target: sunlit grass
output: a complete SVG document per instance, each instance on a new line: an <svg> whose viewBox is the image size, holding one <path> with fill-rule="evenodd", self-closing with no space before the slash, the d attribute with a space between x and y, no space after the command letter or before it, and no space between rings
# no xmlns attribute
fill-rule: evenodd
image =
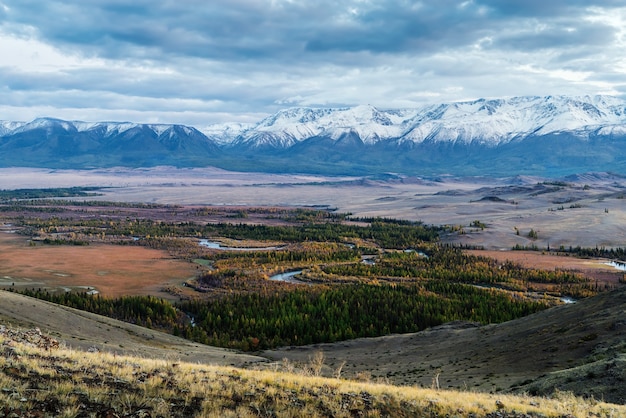
<svg viewBox="0 0 626 418"><path fill-rule="evenodd" d="M302 416L319 417L328 416L345 417L358 415L371 417L388 416L484 416L497 410L546 416L586 416L617 417L626 415L626 407L578 398L568 393L559 392L551 398L488 394L407 387L320 377L323 357L315 356L308 366L296 368L285 363L281 367L293 371L265 370L247 370L230 367L200 365L169 360L153 360L102 353L86 353L63 348L47 350L8 340L0 335L0 410L8 416L29 411L42 411L48 416L70 417L112 411L121 416L135 414L142 410L154 416L243 417L269 416L292 417Z"/></svg>

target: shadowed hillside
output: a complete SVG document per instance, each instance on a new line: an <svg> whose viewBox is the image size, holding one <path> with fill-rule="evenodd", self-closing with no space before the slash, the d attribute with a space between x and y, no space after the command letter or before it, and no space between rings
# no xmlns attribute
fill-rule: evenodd
<svg viewBox="0 0 626 418"><path fill-rule="evenodd" d="M9 324L31 328L38 327L68 346L75 349L104 351L121 355L138 355L144 357L181 360L208 364L235 365L239 366L250 363L265 361L263 358L236 353L232 351L199 344L167 334L105 317L9 292L0 291L0 324Z"/></svg>
<svg viewBox="0 0 626 418"><path fill-rule="evenodd" d="M555 389L571 391L576 394L622 404L626 402L626 342L623 337L626 330L626 290L621 289L569 304L556 307L519 319L495 325L479 326L468 323L452 323L417 333L347 341L335 344L323 344L305 347L288 347L263 354L278 361L286 357L295 362L305 362L315 351L322 351L330 368L344 364L343 374L354 376L364 372L371 373L372 377L386 379L397 384L416 384L430 386L436 376L442 388L468 389L489 392L527 392L537 394L551 394Z"/></svg>

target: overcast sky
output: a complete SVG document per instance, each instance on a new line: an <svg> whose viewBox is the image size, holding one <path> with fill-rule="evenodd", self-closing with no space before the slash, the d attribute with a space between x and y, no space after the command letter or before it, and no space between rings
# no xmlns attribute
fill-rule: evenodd
<svg viewBox="0 0 626 418"><path fill-rule="evenodd" d="M0 120L28 121L43 115L71 120L182 123L199 127L222 122L255 122L279 109L296 106L331 107L370 104L380 108L409 108L427 103L525 95L626 95L626 9L625 0L431 0L427 1L379 0L64 0L0 0Z"/></svg>

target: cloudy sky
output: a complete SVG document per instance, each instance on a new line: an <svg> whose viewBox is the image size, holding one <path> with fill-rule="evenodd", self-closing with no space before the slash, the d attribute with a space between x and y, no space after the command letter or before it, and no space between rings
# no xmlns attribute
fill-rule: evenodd
<svg viewBox="0 0 626 418"><path fill-rule="evenodd" d="M199 127L222 122L254 122L282 108L297 106L330 107L369 104L382 108L415 107L426 103L524 95L570 95L605 94L626 97L626 6L624 0L427 0L421 1L399 0L131 0L0 0L0 120L28 121L41 116L90 121L104 120L187 124Z"/></svg>

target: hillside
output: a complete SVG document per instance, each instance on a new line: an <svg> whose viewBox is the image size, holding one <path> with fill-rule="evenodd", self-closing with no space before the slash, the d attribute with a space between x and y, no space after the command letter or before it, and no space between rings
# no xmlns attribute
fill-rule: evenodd
<svg viewBox="0 0 626 418"><path fill-rule="evenodd" d="M454 323L413 334L397 335L304 347L287 347L279 350L264 352L264 356L278 360L285 358L295 362L303 362L319 350L323 352L330 368L344 364L344 374L353 376L368 372L375 378L383 378L397 384L416 384L429 386L437 376L442 388L529 393L548 395L556 389L570 391L580 396L588 396L622 404L626 403L626 342L623 336L626 329L626 288L569 304L563 305L519 319L495 325L481 326L465 323Z"/></svg>
<svg viewBox="0 0 626 418"><path fill-rule="evenodd" d="M10 325L28 328L39 328L73 349L108 352L120 355L136 355L152 358L181 360L191 362L200 362L208 364L241 366L266 360L259 357L237 353L228 350L206 346L156 331L86 312L5 291L0 291L0 324Z"/></svg>
<svg viewBox="0 0 626 418"><path fill-rule="evenodd" d="M626 102L609 96L580 97L558 96L537 97L533 96L428 105L418 108L385 110L367 106L348 108L295 108L282 110L254 124L219 124L197 129L189 126L119 122L86 122L41 118L28 122L0 121L0 166L46 167L50 168L147 167L166 165L181 167L213 166L230 170L247 171L370 175L394 172L416 175L450 174L457 175L506 175L531 174L552 177L592 171L611 171L625 174Z"/></svg>
<svg viewBox="0 0 626 418"><path fill-rule="evenodd" d="M292 417L299 416L322 417L388 416L471 417L529 418L536 417L617 417L626 414L626 407L593 400L589 401L560 392L549 398L486 394L395 386L368 382L359 382L319 377L315 362L303 373L298 374L274 371L258 371L222 366L211 366L168 359L151 359L135 356L122 356L99 352L85 353L57 346L55 340L38 331L10 328L0 325L0 388L0 415L14 417L249 417Z"/></svg>
<svg viewBox="0 0 626 418"><path fill-rule="evenodd" d="M626 394L623 383L626 378L626 363L623 333L626 326L623 316L626 306L626 290L621 289L572 304L564 305L517 320L497 325L480 326L466 323L453 323L414 334L398 335L302 347L288 347L251 356L197 344L157 332L7 292L0 292L0 323L30 328L37 327L71 348L120 355L138 355L145 358L271 370L310 370L309 365L319 357L317 370L320 374L388 382L394 384L430 387L436 383L441 389L498 393L510 392L552 396L556 390L619 404L626 404ZM268 364L267 359L276 361Z"/></svg>

